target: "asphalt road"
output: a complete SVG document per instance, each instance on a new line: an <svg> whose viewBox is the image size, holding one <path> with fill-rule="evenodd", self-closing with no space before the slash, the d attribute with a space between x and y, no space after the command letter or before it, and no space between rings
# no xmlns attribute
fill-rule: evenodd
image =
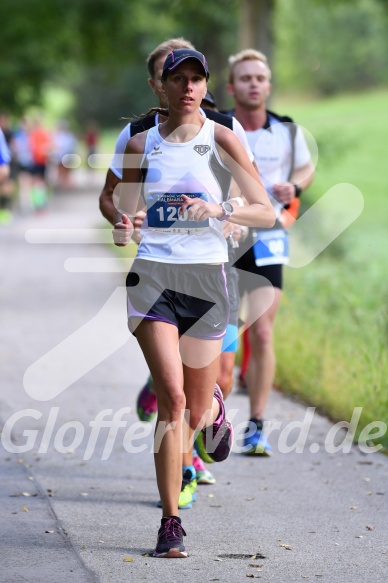
<svg viewBox="0 0 388 583"><path fill-rule="evenodd" d="M229 460L212 468L218 483L198 488L198 500L192 509L181 511L189 559L164 561L145 556L155 545L160 516L153 464L151 427L137 422L135 405L137 391L147 378L147 369L136 341L127 333L123 265L108 246L95 242L111 235L99 215L96 194L85 191L54 196L46 214L16 218L11 224L0 228L2 286L1 297L0 352L1 356L0 417L3 428L0 456L0 582L59 583L150 581L172 583L217 581L236 583L255 577L267 582L322 581L344 583L386 582L388 571L388 458L378 453L364 453L356 446L340 447L346 433L313 411L273 390L267 418L280 423L270 438L275 450L273 458L250 458L239 453L239 436L248 412L247 398L234 391L226 403L238 435ZM301 432L300 421L309 429ZM299 437L299 451L294 451Z"/></svg>

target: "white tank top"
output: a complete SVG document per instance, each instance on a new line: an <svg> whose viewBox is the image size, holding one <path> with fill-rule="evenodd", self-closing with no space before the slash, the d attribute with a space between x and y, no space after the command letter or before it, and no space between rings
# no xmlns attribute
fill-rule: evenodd
<svg viewBox="0 0 388 583"><path fill-rule="evenodd" d="M188 221L187 216L179 215L179 210L182 204L182 193L194 197L201 197L210 202L218 204L225 200L229 188L230 174L220 159L214 139L214 121L207 119L195 138L185 143L168 142L162 138L157 127L148 130L142 162L142 167L146 174L144 181L143 195L147 206L147 215L141 230L142 239L138 249L138 258L173 264L223 263L228 261L228 252L226 240L222 233L222 221L212 218L202 222Z"/></svg>

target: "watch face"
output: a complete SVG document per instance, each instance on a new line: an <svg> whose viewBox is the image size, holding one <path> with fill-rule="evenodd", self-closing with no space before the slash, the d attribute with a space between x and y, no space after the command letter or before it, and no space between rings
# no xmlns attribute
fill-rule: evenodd
<svg viewBox="0 0 388 583"><path fill-rule="evenodd" d="M233 205L229 202L225 201L222 206L225 212L225 213L230 214L232 213L234 209Z"/></svg>

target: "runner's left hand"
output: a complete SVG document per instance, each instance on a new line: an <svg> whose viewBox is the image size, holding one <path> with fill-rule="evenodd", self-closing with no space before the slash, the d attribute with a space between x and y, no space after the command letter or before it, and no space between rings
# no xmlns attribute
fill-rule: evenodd
<svg viewBox="0 0 388 583"><path fill-rule="evenodd" d="M221 218L224 214L222 209L220 205L212 203L207 202L199 198L191 198L185 195L182 195L183 203L179 210L180 214L183 214L188 208L188 216L189 220L202 221L209 218Z"/></svg>

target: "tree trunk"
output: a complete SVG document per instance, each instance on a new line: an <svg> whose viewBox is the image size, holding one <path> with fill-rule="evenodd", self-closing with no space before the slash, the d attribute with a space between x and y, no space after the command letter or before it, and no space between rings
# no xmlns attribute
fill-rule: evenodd
<svg viewBox="0 0 388 583"><path fill-rule="evenodd" d="M262 52L267 56L270 68L272 63L273 20L274 0L240 0L241 7L240 10L240 39L239 37L240 50L247 48L253 48Z"/></svg>

